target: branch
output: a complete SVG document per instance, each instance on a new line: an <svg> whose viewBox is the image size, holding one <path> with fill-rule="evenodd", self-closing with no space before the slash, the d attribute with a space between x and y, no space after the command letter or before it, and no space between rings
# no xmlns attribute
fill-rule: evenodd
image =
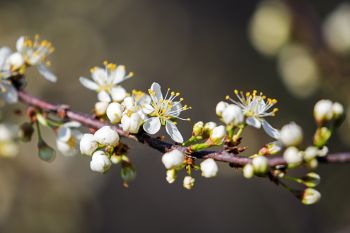
<svg viewBox="0 0 350 233"><path fill-rule="evenodd" d="M64 117L68 120L77 121L89 128L98 129L104 126L108 125L114 128L118 133L122 137L128 138L144 144L163 153L172 149L177 149L183 152L188 152L188 148L177 144L173 144L162 141L161 139L152 137L144 132L141 132L135 135L127 133L115 125L112 125L108 123L102 122L95 118L91 115L70 110L66 105L57 105L38 98L31 95L22 90L18 90L18 94L20 101L26 105L32 106L46 112L47 112L60 116L64 110ZM210 151L205 150L197 152L190 152L190 156L201 159L209 158L213 158L214 160L228 163L234 167L242 167L251 162L251 159L246 157L241 156L230 153L224 150L220 151ZM340 153L330 154L325 157L318 158L318 161L322 163L350 163L350 152ZM272 167L279 165L287 165L286 161L281 157L269 157L269 165Z"/></svg>

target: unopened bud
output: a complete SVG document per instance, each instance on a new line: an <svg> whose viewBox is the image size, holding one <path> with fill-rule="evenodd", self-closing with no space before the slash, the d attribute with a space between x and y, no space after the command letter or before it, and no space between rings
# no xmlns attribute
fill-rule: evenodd
<svg viewBox="0 0 350 233"><path fill-rule="evenodd" d="M321 178L320 177L317 173L312 172L308 172L310 173L307 173L305 177L302 178L302 183L306 185L307 187L312 188L316 187L320 182Z"/></svg>
<svg viewBox="0 0 350 233"><path fill-rule="evenodd" d="M95 102L95 106L94 110L96 115L98 116L102 116L106 114L106 112L107 108L109 104L110 103L101 101L96 103Z"/></svg>
<svg viewBox="0 0 350 233"><path fill-rule="evenodd" d="M303 154L295 147L288 147L285 151L283 155L283 157L288 164L289 166L294 167L302 163L303 159Z"/></svg>
<svg viewBox="0 0 350 233"><path fill-rule="evenodd" d="M169 184L170 182L170 184L175 182L176 178L176 170L174 169L169 169L171 170L167 170L166 175L166 179Z"/></svg>
<svg viewBox="0 0 350 233"><path fill-rule="evenodd" d="M283 126L280 131L280 139L282 143L286 146L295 146L301 143L301 142L303 138L303 133L301 127L296 124L297 123L292 122L288 124Z"/></svg>
<svg viewBox="0 0 350 233"><path fill-rule="evenodd" d="M254 175L254 170L253 165L249 164L246 164L243 168L243 176L248 179L252 178Z"/></svg>
<svg viewBox="0 0 350 233"><path fill-rule="evenodd" d="M252 165L254 169L254 172L258 174L265 174L267 172L268 168L268 161L266 157L262 156L257 156L252 159Z"/></svg>
<svg viewBox="0 0 350 233"><path fill-rule="evenodd" d="M204 123L201 121L198 122L193 125L193 129L192 134L194 136L202 136L204 128Z"/></svg>
<svg viewBox="0 0 350 233"><path fill-rule="evenodd" d="M318 202L320 200L321 196L321 194L316 190L312 188L308 188L304 190L301 196L301 200L303 204L308 205L314 204Z"/></svg>
<svg viewBox="0 0 350 233"><path fill-rule="evenodd" d="M186 176L183 181L183 187L189 190L191 190L194 186L195 180L194 178L190 176Z"/></svg>
<svg viewBox="0 0 350 233"><path fill-rule="evenodd" d="M226 130L224 126L222 125L215 127L212 131L211 135L210 136L210 140L216 145L220 145L224 140L226 136Z"/></svg>
<svg viewBox="0 0 350 233"><path fill-rule="evenodd" d="M222 101L218 103L216 107L216 114L221 117L223 112L226 108L228 105L228 104L229 103Z"/></svg>

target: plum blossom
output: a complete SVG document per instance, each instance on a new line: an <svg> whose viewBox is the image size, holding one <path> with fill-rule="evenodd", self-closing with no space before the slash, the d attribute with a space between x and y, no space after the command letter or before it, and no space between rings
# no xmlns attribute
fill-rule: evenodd
<svg viewBox="0 0 350 233"><path fill-rule="evenodd" d="M81 137L82 139L82 133L76 129L82 125L78 122L72 121L64 124L60 126L57 130L57 137L56 142L57 148L63 155L68 156L72 156L78 153L79 151L79 144Z"/></svg>

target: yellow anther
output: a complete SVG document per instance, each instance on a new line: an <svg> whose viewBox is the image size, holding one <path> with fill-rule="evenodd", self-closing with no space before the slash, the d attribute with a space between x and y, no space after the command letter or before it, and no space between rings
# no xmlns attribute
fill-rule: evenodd
<svg viewBox="0 0 350 233"><path fill-rule="evenodd" d="M234 94L238 95L239 92L236 88L234 91Z"/></svg>
<svg viewBox="0 0 350 233"><path fill-rule="evenodd" d="M231 99L230 98L228 94L225 98L227 100ZM234 90L236 91L238 90ZM237 92L237 93L238 93L239 92Z"/></svg>

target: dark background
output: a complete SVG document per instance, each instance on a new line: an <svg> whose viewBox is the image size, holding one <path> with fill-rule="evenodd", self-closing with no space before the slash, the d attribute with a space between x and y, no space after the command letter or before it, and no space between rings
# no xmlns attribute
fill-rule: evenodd
<svg viewBox="0 0 350 233"><path fill-rule="evenodd" d="M45 81L35 72L28 73L28 91L53 102L70 104L74 110L89 112L96 100L96 95L79 84L78 77L89 75L89 69L105 60L125 65L129 71L135 72L135 77L122 84L129 90L133 88L147 90L153 81L180 91L185 100L194 109L185 113L195 121L219 121L215 114L215 104L236 89L247 91L257 89L269 96L278 98L280 113L269 121L277 128L290 121L295 121L304 128L306 139L310 139L315 127L312 116L312 106L319 98L329 98L347 103L348 97L338 92L330 76L324 75L319 82L327 82L327 88L320 88L309 96L303 98L293 95L281 80L275 57L267 57L255 50L248 36L249 23L259 1L205 0L200 1L130 0L73 0L48 1L40 0L22 1L0 0L0 44L15 47L15 41L21 35L33 35L37 33L52 41L57 51L51 56L52 68L59 78L57 85ZM264 179L245 180L239 171L222 164L218 178L209 180L197 176L195 188L191 191L183 190L180 179L170 186L165 179L165 170L161 162L159 153L144 146L125 140L131 147L130 156L137 169L138 178L127 189L123 188L117 165L103 176L90 171L88 158L82 156L70 157L58 156L53 163L48 164L38 159L34 143L21 146L21 154L14 159L0 159L0 232L61 232L215 232L332 232L341 233L350 232L350 190L349 185L350 165L320 165L319 172L323 180L318 189L322 192L322 202L313 206L304 206L288 192ZM339 1L314 1L307 1L320 22L338 5ZM244 133L245 142L252 153L269 140L261 131L249 130ZM330 147L330 151L342 151L348 148L348 122L333 139ZM190 135L191 123L181 122L180 127L186 138ZM12 111L4 109L5 120L22 121L12 116ZM54 145L53 134L47 131L49 144Z"/></svg>

